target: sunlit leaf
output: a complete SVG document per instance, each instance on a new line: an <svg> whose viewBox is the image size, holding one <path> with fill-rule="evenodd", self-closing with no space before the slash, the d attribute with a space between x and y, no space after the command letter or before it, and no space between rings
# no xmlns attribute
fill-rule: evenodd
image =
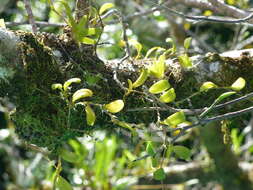
<svg viewBox="0 0 253 190"><path fill-rule="evenodd" d="M128 84L128 88L126 93L125 96L128 96L133 90L133 84L131 80L129 79L127 80Z"/></svg>
<svg viewBox="0 0 253 190"><path fill-rule="evenodd" d="M175 43L172 38L166 38L166 42L172 45L172 52L176 52L176 47Z"/></svg>
<svg viewBox="0 0 253 190"><path fill-rule="evenodd" d="M54 84L50 87L54 90L58 89L61 90L62 90L62 84L58 83Z"/></svg>
<svg viewBox="0 0 253 190"><path fill-rule="evenodd" d="M81 81L81 79L79 78L72 78L68 80L64 83L63 88L65 92L71 84L74 83L80 83Z"/></svg>
<svg viewBox="0 0 253 190"><path fill-rule="evenodd" d="M71 185L67 180L60 176L57 176L56 183L56 187L60 190L73 190L73 189Z"/></svg>
<svg viewBox="0 0 253 190"><path fill-rule="evenodd" d="M207 11L204 11L203 15L206 16L210 16L214 13L210 10L205 10Z"/></svg>
<svg viewBox="0 0 253 190"><path fill-rule="evenodd" d="M4 20L5 19L0 19L0 27L5 28L6 28L6 26Z"/></svg>
<svg viewBox="0 0 253 190"><path fill-rule="evenodd" d="M217 88L218 86L212 82L211 82L207 81L209 82L204 82L200 88L201 93L202 91L206 91L212 88Z"/></svg>
<svg viewBox="0 0 253 190"><path fill-rule="evenodd" d="M170 88L170 84L169 84L168 80L161 80L159 81L154 84L149 88L149 92L153 94L157 94L162 92Z"/></svg>
<svg viewBox="0 0 253 190"><path fill-rule="evenodd" d="M163 123L170 126L175 126L181 123L186 121L185 115L183 111L178 111L180 112L177 112L171 115L164 120Z"/></svg>
<svg viewBox="0 0 253 190"><path fill-rule="evenodd" d="M97 42L93 39L87 37L83 37L80 41L82 43L92 45L96 43Z"/></svg>
<svg viewBox="0 0 253 190"><path fill-rule="evenodd" d="M137 80L133 83L133 88L136 88L142 85L143 83L144 85L144 83L147 79L149 75L149 73L147 69L142 69L141 73Z"/></svg>
<svg viewBox="0 0 253 190"><path fill-rule="evenodd" d="M246 83L245 79L241 77L240 77L231 85L231 89L237 91L239 91L245 87Z"/></svg>
<svg viewBox="0 0 253 190"><path fill-rule="evenodd" d="M164 180L166 176L166 175L163 168L160 168L156 170L153 174L154 179L159 180Z"/></svg>
<svg viewBox="0 0 253 190"><path fill-rule="evenodd" d="M89 36L99 34L103 31L99 28L88 28L87 36L88 35Z"/></svg>
<svg viewBox="0 0 253 190"><path fill-rule="evenodd" d="M161 102L168 103L173 102L176 98L176 94L174 88L172 88L168 90L161 95L159 99Z"/></svg>
<svg viewBox="0 0 253 190"><path fill-rule="evenodd" d="M87 105L85 108L86 114L86 120L88 125L93 126L95 122L96 118L96 116L94 112L90 106L91 105Z"/></svg>
<svg viewBox="0 0 253 190"><path fill-rule="evenodd" d="M146 148L146 152L151 156L154 156L155 154L154 148L151 141L148 141L147 144Z"/></svg>
<svg viewBox="0 0 253 190"><path fill-rule="evenodd" d="M134 47L137 51L137 55L136 55L135 59L138 59L140 57L141 53L142 47L141 43L140 43L137 41L133 39L131 39L128 41L130 45Z"/></svg>
<svg viewBox="0 0 253 190"><path fill-rule="evenodd" d="M99 14L101 15L106 11L109 9L114 7L115 5L112 3L106 3L102 5L99 10Z"/></svg>
<svg viewBox="0 0 253 190"><path fill-rule="evenodd" d="M230 92L226 92L220 95L220 96L215 100L219 102L228 97L236 93L237 92L232 91Z"/></svg>
<svg viewBox="0 0 253 190"><path fill-rule="evenodd" d="M183 54L179 56L178 57L179 61L182 67L187 68L188 67L192 67L192 61L191 60L187 54Z"/></svg>
<svg viewBox="0 0 253 190"><path fill-rule="evenodd" d="M93 93L90 89L82 89L78 90L74 93L72 97L72 101L73 103L82 98L89 97L90 97L94 94Z"/></svg>
<svg viewBox="0 0 253 190"><path fill-rule="evenodd" d="M148 68L150 72L150 74L151 74L156 77L158 78L162 78L164 77L165 65L165 58L166 58L164 54L163 53L160 57L159 55L159 59L154 61L152 65Z"/></svg>
<svg viewBox="0 0 253 190"><path fill-rule="evenodd" d="M185 39L184 42L184 47L187 51L189 49L191 42L192 39L193 38L189 37Z"/></svg>
<svg viewBox="0 0 253 190"><path fill-rule="evenodd" d="M154 52L161 51L165 51L166 49L159 47L154 47L150 49L149 49L146 54L145 58L147 58Z"/></svg>
<svg viewBox="0 0 253 190"><path fill-rule="evenodd" d="M188 160L189 159L191 155L191 151L186 147L182 146L173 146L173 150L176 155L180 158L186 160Z"/></svg>
<svg viewBox="0 0 253 190"><path fill-rule="evenodd" d="M124 103L123 100L117 100L113 101L111 103L107 104L104 106L106 110L112 113L117 113L121 111L124 107Z"/></svg>

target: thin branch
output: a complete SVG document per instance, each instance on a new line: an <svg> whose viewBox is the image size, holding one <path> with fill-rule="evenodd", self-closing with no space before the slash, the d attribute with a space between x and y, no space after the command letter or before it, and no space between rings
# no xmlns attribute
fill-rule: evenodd
<svg viewBox="0 0 253 190"><path fill-rule="evenodd" d="M44 27L63 27L67 25L68 24L62 23L53 23L41 21L35 21L35 23L37 26ZM27 21L23 21L25 22L5 22L5 25L8 27L10 27L22 25L27 25L31 24Z"/></svg>
<svg viewBox="0 0 253 190"><path fill-rule="evenodd" d="M28 19L30 24L31 24L33 33L36 33L37 32L37 28L34 18L30 3L30 0L24 0L25 7L28 15Z"/></svg>
<svg viewBox="0 0 253 190"><path fill-rule="evenodd" d="M183 109L177 108L169 107L169 110L168 107L143 107L141 108L136 108L128 109L127 112L144 111L153 111L157 110L162 111L168 111L175 112L182 111L187 115L192 115L198 113L200 113L208 109L207 107L198 109L187 109L181 108ZM253 97L253 92L248 94L230 101L226 102L222 104L217 104L219 105L214 106L214 109L219 109L232 104L240 102L243 100L249 99L249 98Z"/></svg>

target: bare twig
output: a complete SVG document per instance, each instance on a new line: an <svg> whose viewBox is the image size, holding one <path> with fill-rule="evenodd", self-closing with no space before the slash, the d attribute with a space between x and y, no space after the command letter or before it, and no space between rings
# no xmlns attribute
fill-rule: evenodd
<svg viewBox="0 0 253 190"><path fill-rule="evenodd" d="M35 23L37 26L44 27L51 27L49 26L54 27L63 27L67 25L68 24L62 23L54 23L39 21L35 21ZM15 26L24 25L30 24L29 21L25 21L23 22L5 22L5 24L7 27L11 27Z"/></svg>
<svg viewBox="0 0 253 190"><path fill-rule="evenodd" d="M85 15L88 15L89 14L90 0L77 0L76 3L75 13L76 13L75 19L78 21Z"/></svg>
<svg viewBox="0 0 253 190"><path fill-rule="evenodd" d="M36 33L37 32L37 28L34 18L30 3L30 0L24 0L25 7L28 15L28 19L30 24L31 24L33 33Z"/></svg>

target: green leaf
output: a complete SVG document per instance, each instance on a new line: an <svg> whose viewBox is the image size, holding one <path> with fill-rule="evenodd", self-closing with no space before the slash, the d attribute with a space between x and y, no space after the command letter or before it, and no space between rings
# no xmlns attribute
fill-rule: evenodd
<svg viewBox="0 0 253 190"><path fill-rule="evenodd" d="M96 43L97 42L93 39L87 37L83 37L80 41L80 42L85 44L92 45Z"/></svg>
<svg viewBox="0 0 253 190"><path fill-rule="evenodd" d="M89 97L90 97L94 94L93 93L90 89L82 89L78 90L74 93L72 97L72 101L73 103L82 98Z"/></svg>
<svg viewBox="0 0 253 190"><path fill-rule="evenodd" d="M163 168L160 168L156 170L153 174L154 179L159 180L164 180L166 176L166 175Z"/></svg>
<svg viewBox="0 0 253 190"><path fill-rule="evenodd" d="M104 108L108 111L112 113L117 113L121 111L124 107L124 103L123 100L116 100L110 103L105 105Z"/></svg>
<svg viewBox="0 0 253 190"><path fill-rule="evenodd" d="M179 61L182 67L187 68L188 67L192 67L192 63L191 60L187 54L183 54L183 55L178 56Z"/></svg>
<svg viewBox="0 0 253 190"><path fill-rule="evenodd" d="M66 161L70 162L71 163L76 163L80 160L77 159L77 155L73 152L67 150L63 148L61 149L60 150L59 155Z"/></svg>
<svg viewBox="0 0 253 190"><path fill-rule="evenodd" d="M157 94L162 92L170 88L170 84L169 84L168 80L161 80L159 81L154 84L149 88L149 92L153 94Z"/></svg>
<svg viewBox="0 0 253 190"><path fill-rule="evenodd" d="M155 154L154 148L151 141L148 141L147 144L146 148L146 152L151 156L154 156Z"/></svg>
<svg viewBox="0 0 253 190"><path fill-rule="evenodd" d="M99 10L99 14L101 15L106 11L109 9L114 7L115 5L112 3L106 3L102 5Z"/></svg>
<svg viewBox="0 0 253 190"><path fill-rule="evenodd" d="M128 88L126 93L125 96L127 96L132 92L133 88L133 84L131 80L130 79L126 80L128 81Z"/></svg>
<svg viewBox="0 0 253 190"><path fill-rule="evenodd" d="M93 126L95 122L96 118L96 116L94 112L90 106L91 105L87 105L85 108L86 114L86 120L88 125Z"/></svg>
<svg viewBox="0 0 253 190"><path fill-rule="evenodd" d="M149 49L146 54L145 58L148 58L154 51L158 52L156 51L165 51L166 49L159 47L154 47L150 49Z"/></svg>
<svg viewBox="0 0 253 190"><path fill-rule="evenodd" d="M131 39L128 41L130 45L134 47L137 51L137 55L136 55L135 59L138 59L140 57L141 53L142 47L141 43L140 43L137 41L133 39Z"/></svg>
<svg viewBox="0 0 253 190"><path fill-rule="evenodd" d="M87 26L88 19L87 15L84 15L80 20L78 24L76 24L73 26L72 27L72 32L73 36L76 41L81 42L82 38L86 36L87 36L88 31Z"/></svg>
<svg viewBox="0 0 253 190"><path fill-rule="evenodd" d="M231 85L231 89L237 91L239 91L245 87L246 83L245 79L241 77L240 77Z"/></svg>
<svg viewBox="0 0 253 190"><path fill-rule="evenodd" d="M190 46L192 38L190 37L189 37L185 39L184 42L184 46L185 50L188 50Z"/></svg>
<svg viewBox="0 0 253 190"><path fill-rule="evenodd" d="M149 68L150 74L151 74L156 77L158 78L162 78L164 77L165 65L165 58L166 58L164 54L163 53L160 57L159 55L159 59L153 62L154 63L150 66L149 66L148 70Z"/></svg>
<svg viewBox="0 0 253 190"><path fill-rule="evenodd" d="M219 102L228 97L234 94L236 94L236 92L232 91L228 92L226 92L220 95L216 100L218 102Z"/></svg>
<svg viewBox="0 0 253 190"><path fill-rule="evenodd" d="M54 84L50 87L54 90L58 89L61 90L62 90L62 84L58 83Z"/></svg>
<svg viewBox="0 0 253 190"><path fill-rule="evenodd" d="M74 27L76 24L75 20L73 16L72 10L71 9L67 3L63 1L58 2L64 5L63 6L65 7L65 9L69 24L68 22L68 24L72 27Z"/></svg>
<svg viewBox="0 0 253 190"><path fill-rule="evenodd" d="M176 98L176 94L174 88L172 88L168 90L161 95L159 99L161 102L168 103L173 102Z"/></svg>
<svg viewBox="0 0 253 190"><path fill-rule="evenodd" d="M144 68L145 69L142 69L141 73L137 80L134 82L132 87L135 88L136 88L142 85L143 83L144 85L144 83L147 79L149 75L149 74L148 70Z"/></svg>
<svg viewBox="0 0 253 190"><path fill-rule="evenodd" d="M183 111L178 111L180 112L177 112L171 115L164 120L163 123L170 126L175 126L181 123L186 121L185 115Z"/></svg>
<svg viewBox="0 0 253 190"><path fill-rule="evenodd" d="M173 146L173 151L178 157L182 159L187 160L190 158L191 154L191 152L187 147L181 146L177 145L179 146Z"/></svg>
<svg viewBox="0 0 253 190"><path fill-rule="evenodd" d="M166 42L172 45L172 49L171 47L173 53L176 52L176 46L172 38L166 38Z"/></svg>
<svg viewBox="0 0 253 190"><path fill-rule="evenodd" d="M122 127L128 129L133 132L135 133L133 126L129 123L127 123L122 121L116 120L118 119L113 119L112 121L113 123Z"/></svg>
<svg viewBox="0 0 253 190"><path fill-rule="evenodd" d="M88 36L100 34L102 31L100 28L88 28L87 36L88 34Z"/></svg>
<svg viewBox="0 0 253 190"><path fill-rule="evenodd" d="M68 90L68 87L73 83L80 83L81 81L81 79L79 78L72 78L68 80L64 83L63 87L64 91Z"/></svg>
<svg viewBox="0 0 253 190"><path fill-rule="evenodd" d="M153 157L151 159L152 163L152 167L155 168L159 166L159 163L157 158Z"/></svg>
<svg viewBox="0 0 253 190"><path fill-rule="evenodd" d="M218 86L212 82L211 82L207 81L209 82L204 82L200 88L201 93L202 91L206 91L212 88L217 88Z"/></svg>
<svg viewBox="0 0 253 190"><path fill-rule="evenodd" d="M57 176L56 183L56 187L60 190L73 190L73 189L71 185L67 180L60 176Z"/></svg>

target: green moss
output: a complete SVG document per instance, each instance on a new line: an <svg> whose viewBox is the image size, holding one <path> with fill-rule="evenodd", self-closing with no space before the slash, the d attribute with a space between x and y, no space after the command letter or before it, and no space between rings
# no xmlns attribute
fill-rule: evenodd
<svg viewBox="0 0 253 190"><path fill-rule="evenodd" d="M79 77L75 75L80 72L80 67L73 67L66 75L66 71L59 68L61 68L55 60L52 54L51 49L44 45L38 37L30 33L20 32L16 32L20 36L21 42L18 47L22 60L20 70L16 73L11 81L8 83L12 85L5 84L5 90L9 92L9 96L16 106L16 112L11 117L15 124L16 131L20 138L29 143L35 144L41 147L46 147L54 152L65 142L72 138L83 136L84 133L88 133L92 128L87 126L85 120L85 113L83 107L71 108L71 110L64 100L60 98L58 92L51 90L51 85L55 83L62 83L71 77ZM76 87L80 88L81 86Z"/></svg>

